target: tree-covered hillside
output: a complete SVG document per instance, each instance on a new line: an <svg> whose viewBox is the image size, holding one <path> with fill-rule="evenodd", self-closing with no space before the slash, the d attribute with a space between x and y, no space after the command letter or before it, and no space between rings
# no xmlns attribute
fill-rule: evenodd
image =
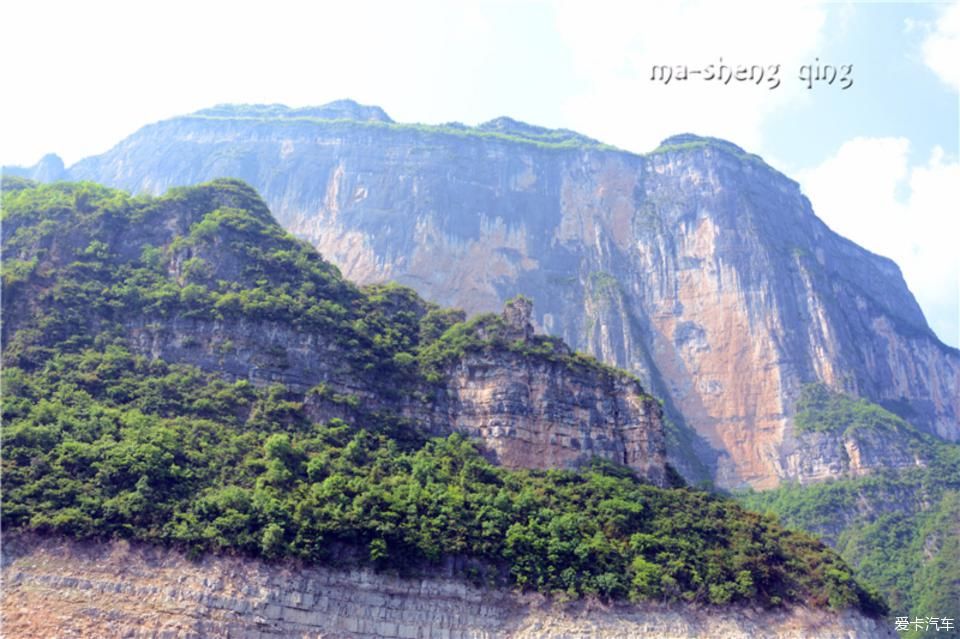
<svg viewBox="0 0 960 639"><path fill-rule="evenodd" d="M891 615L910 618L945 617L956 621L960 615L960 446L920 434L901 418L873 403L829 391L820 385L805 388L798 406L797 426L804 429L843 432L853 429L895 430L915 448L918 467L883 471L872 475L800 486L792 483L775 490L741 495L741 501L747 508L776 515L791 527L813 532L830 543L856 569L859 577L886 596ZM903 636L927 636L912 626ZM960 636L955 626L952 631L943 630L936 636Z"/></svg>
<svg viewBox="0 0 960 639"><path fill-rule="evenodd" d="M507 343L496 316L464 322L461 314L433 307L402 287L356 288L311 248L281 230L252 189L230 179L173 191L162 198L136 197L90 184L38 185L15 179L3 184L3 523L6 532L28 530L82 537L125 537L186 547L197 553L215 551L326 562L359 561L398 571L424 570L449 555L463 558L471 576L551 593L710 603L755 602L772 606L795 602L884 613L885 604L858 583L843 560L808 534L785 530L772 518L749 513L732 501L685 488L661 489L638 481L628 469L600 461L579 472L506 470L493 465L461 435L433 436L414 420L399 419L387 409L437 383L457 354L498 344L516 354L613 373L543 337ZM321 361L334 382L303 387L298 356L291 351L253 352L238 342L251 331L270 331L311 345L308 356ZM191 329L214 331L215 352L198 352ZM344 418L315 419L317 404L342 407ZM157 356L161 338L176 359ZM246 380L255 368L274 375Z"/></svg>

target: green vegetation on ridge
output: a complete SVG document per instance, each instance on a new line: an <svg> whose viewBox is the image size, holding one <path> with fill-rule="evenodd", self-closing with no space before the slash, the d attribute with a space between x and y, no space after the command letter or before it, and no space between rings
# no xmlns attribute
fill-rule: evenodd
<svg viewBox="0 0 960 639"><path fill-rule="evenodd" d="M403 446L374 428L351 427L338 420L315 425L306 418L301 399L278 386L257 389L244 381L228 383L189 367L133 356L119 345L103 343L75 354L58 354L33 373L10 366L4 370L4 525L81 537L116 536L183 545L196 551L229 550L267 557L293 556L329 563L344 546L358 549L359 559L400 571L422 568L450 553L482 560L494 573L476 576L495 580L501 566L517 586L567 594L711 602L759 601L769 605L798 600L817 605L879 607L878 603L859 587L838 557L809 536L785 531L772 520L746 512L731 501L687 489L660 489L635 481L628 470L602 463L586 473L509 471L491 465L459 434Z"/></svg>
<svg viewBox="0 0 960 639"><path fill-rule="evenodd" d="M440 125L390 122L375 120L359 120L346 118L330 119L311 117L272 117L268 115L239 115L233 116L191 114L177 119L233 122L237 121L253 124L261 123L282 126L320 125L327 129L349 131L353 130L374 129L403 132L443 135L468 139L476 139L507 142L526 145L545 150L587 149L617 151L616 147L589 139L569 131L561 130L545 131L536 135L511 133L461 125L445 124Z"/></svg>
<svg viewBox="0 0 960 639"><path fill-rule="evenodd" d="M799 431L832 432L840 434L852 434L858 430L891 431L916 436L920 436L911 425L895 414L863 398L853 398L845 394L832 391L822 384L810 384L803 387L796 406L795 428Z"/></svg>

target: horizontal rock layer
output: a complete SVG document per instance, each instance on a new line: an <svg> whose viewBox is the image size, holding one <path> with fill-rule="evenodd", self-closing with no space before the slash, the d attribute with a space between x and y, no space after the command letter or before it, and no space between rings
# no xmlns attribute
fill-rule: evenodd
<svg viewBox="0 0 960 639"><path fill-rule="evenodd" d="M218 322L183 318L158 327L134 321L127 326L134 352L176 363L187 363L232 379L249 379L259 385L281 383L301 392L323 383L331 394L356 397L358 410L314 397L306 398L310 417L318 422L338 417L352 422L356 416L376 412L401 416L439 436L458 431L481 441L496 463L509 468L575 468L598 456L633 468L641 478L661 486L665 481L667 463L661 407L638 383L622 375L593 368L574 369L561 363L492 347L468 353L447 368L439 385L430 386L398 399L385 399L341 366L342 353L319 335L302 332L278 322Z"/></svg>
<svg viewBox="0 0 960 639"><path fill-rule="evenodd" d="M192 561L176 551L125 542L93 543L8 535L4 542L2 610L5 636L22 638L73 637L114 637L181 639L219 636L240 639L265 639L270 637L402 639L594 638L655 637L744 638L877 638L897 636L888 622L869 619L850 612L832 613L802 609L771 611L743 608L705 608L653 604L607 606L594 601L563 604L541 597L470 586L461 581L439 577L405 579L364 570L343 570L218 557Z"/></svg>

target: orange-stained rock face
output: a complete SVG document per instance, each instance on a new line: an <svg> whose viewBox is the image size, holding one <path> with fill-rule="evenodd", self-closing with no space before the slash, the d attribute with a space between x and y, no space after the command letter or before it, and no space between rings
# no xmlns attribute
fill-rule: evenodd
<svg viewBox="0 0 960 639"><path fill-rule="evenodd" d="M749 484L756 488L774 487L783 479L802 481L868 473L877 468L910 465L897 446L875 447L869 456L861 456L856 442L832 442L832 447L808 433L797 437L792 430L792 403L801 384L813 380L879 400L904 397L932 407L926 427L947 439L957 439L956 398L960 397L960 357L931 337L878 330L875 323L890 324L889 314L900 312L926 328L909 293L896 309L888 299L884 310L864 300L858 269L877 279L888 278L891 299L906 293L893 266L829 234L809 213L807 204L783 177L707 149L698 154L670 154L654 159L647 194L655 203L683 194L684 205L656 206L655 210L671 220L668 248L661 233L640 244L642 271L646 271L644 310L651 328L653 358L681 413L712 444L724 452L718 459L716 478L721 485ZM896 359L892 366L889 354L879 366L874 352L885 343ZM861 314L883 313L867 331ZM851 272L843 272L844 253L855 253ZM757 169L768 173L758 185L749 179ZM795 463L795 455L810 455L812 463ZM939 399L953 388L953 406ZM849 457L848 463L831 463L834 457ZM931 367L926 375L918 369L925 364ZM844 299L852 294L858 297L854 304Z"/></svg>
<svg viewBox="0 0 960 639"><path fill-rule="evenodd" d="M447 402L437 419L449 423L454 429L481 440L494 455L498 463L511 468L571 468L588 462L594 457L602 457L633 468L638 475L658 484L664 484L666 455L659 405L654 399L644 394L638 384L613 374L572 370L564 364L532 361L517 355L491 352L468 356L447 374Z"/></svg>
<svg viewBox="0 0 960 639"><path fill-rule="evenodd" d="M910 335L882 330L892 319L865 320L874 313L901 314L901 321L926 326L894 266L832 235L813 215L794 184L757 162L735 158L728 150L707 147L695 152L677 152L654 156L639 170L621 166L619 173L598 162L589 173L601 182L589 190L582 172L571 174L561 190L561 217L554 240L583 246L577 281L582 285L584 337L564 329L564 321L578 323L571 313L550 315L549 330L611 362L640 374L653 392L667 397L676 413L718 452L712 476L722 486L774 487L784 479L807 481L904 465L900 457L874 454L862 465L833 463L844 451L839 440L828 451L822 442L792 433L792 406L801 385L815 380L878 400L906 397L927 408L926 428L949 440L959 437L956 415L960 386L960 358L928 333ZM634 212L627 242L618 203L632 197ZM860 278L867 278L873 294L889 296L881 308L876 300L866 301ZM820 464L797 464L794 456L805 452L823 456ZM585 272L584 264L607 264L601 272ZM683 469L675 449L671 460ZM889 352L878 360L877 349ZM954 400L942 401L952 391Z"/></svg>
<svg viewBox="0 0 960 639"><path fill-rule="evenodd" d="M430 300L475 312L499 310L503 302L520 292L536 300L535 324L573 346L638 375L650 392L664 400L666 416L674 426L669 454L673 464L690 479L713 479L723 486L771 487L782 481L829 477L833 462L808 465L790 461L799 450L821 455L822 445L792 432L793 405L803 384L816 382L896 408L920 429L951 441L960 441L960 352L941 343L931 332L896 265L834 234L818 219L797 184L729 142L677 135L647 157L604 148L573 134L562 148L541 144L526 125L503 120L483 126L479 134L408 129L401 126L365 125L366 111L351 125L316 122L251 123L228 116L175 119L144 129L108 153L71 168L70 175L136 190L154 190L229 175L250 179L288 230L309 239L349 277L365 283L391 279L413 287ZM889 462L879 455L863 466L863 473Z"/></svg>
<svg viewBox="0 0 960 639"><path fill-rule="evenodd" d="M509 468L577 468L598 457L632 468L640 478L658 485L666 484L666 450L662 411L657 401L645 392L639 382L624 373L574 356L566 345L555 341L535 343L534 328L529 322L533 308L529 300L521 298L508 301L500 317L505 328L497 340L480 328L482 334L493 343L480 349L468 350L443 371L443 386L428 405L407 405L407 416L432 426L437 432L457 431L478 440L494 462ZM540 355L525 354L523 346L541 351Z"/></svg>

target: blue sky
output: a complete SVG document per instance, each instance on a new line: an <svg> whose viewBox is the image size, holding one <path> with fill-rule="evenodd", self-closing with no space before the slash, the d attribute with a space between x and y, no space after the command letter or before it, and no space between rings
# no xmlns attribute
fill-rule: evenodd
<svg viewBox="0 0 960 639"><path fill-rule="evenodd" d="M58 152L68 163L105 150L146 123L224 102L318 104L345 97L382 106L395 120L437 123L455 120L475 124L503 114L542 125L574 129L629 150L645 152L669 135L686 131L731 139L801 182L816 211L831 227L870 249L896 259L938 336L949 344L960 345L960 169L958 162L958 89L960 82L960 5L956 3L783 3L423 2L308 3L279 0L275 2L56 2L37 0L4 6L4 36L0 41L7 93L0 105L0 163L31 164L46 152ZM651 64L718 65L720 56L729 64L780 64L780 87L692 82L661 85L649 82ZM796 77L800 67L816 63L853 66L853 84L847 91L821 83L810 90Z"/></svg>

